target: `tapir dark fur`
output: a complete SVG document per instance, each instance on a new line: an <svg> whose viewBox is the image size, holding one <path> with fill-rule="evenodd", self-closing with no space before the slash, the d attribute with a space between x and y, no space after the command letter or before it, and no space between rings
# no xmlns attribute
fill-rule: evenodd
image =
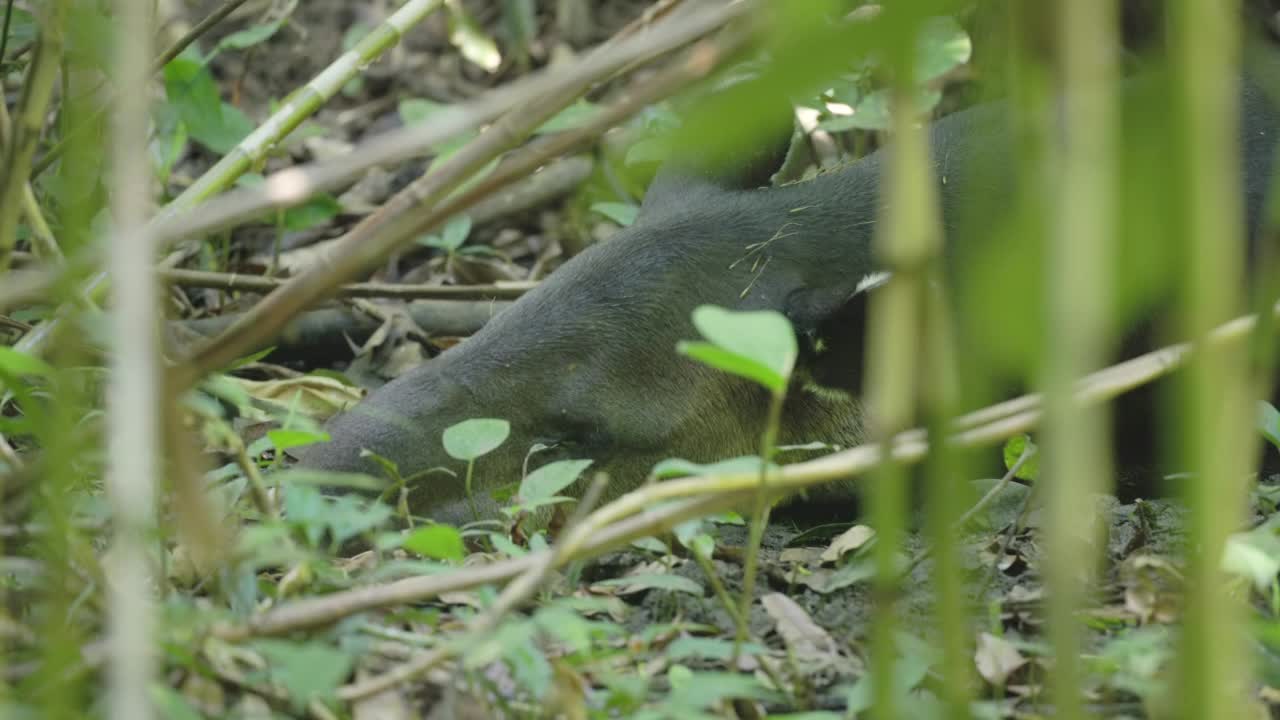
<svg viewBox="0 0 1280 720"><path fill-rule="evenodd" d="M333 440L303 452L303 464L316 469L377 472L377 465L359 455L364 448L396 462L404 477L442 466L455 474L427 473L413 483L409 504L416 512L452 521L468 520L462 478L465 465L446 455L440 438L447 427L469 418L494 417L509 420L512 434L499 449L477 461L473 489L484 515L495 512L487 492L519 481L522 472L559 458L588 458L611 479L610 496L639 486L656 461L675 456L703 462L757 452L768 400L762 389L677 354L676 342L699 337L690 320L691 310L706 303L743 310L773 309L790 317L806 349L783 413L780 443L824 442L848 447L866 440L857 390L862 328L836 325L835 351L818 352L812 339L857 305L879 269L871 248L885 153L879 152L812 180L770 189L754 188L772 169L762 173L760 155L736 168L700 173L675 162L656 179L633 226L571 260L470 339L381 388L327 426ZM977 198L988 210L1009 206L1014 189L1011 144L1003 105L996 103L952 114L934 123L930 136L950 257L964 254L958 220ZM1256 229L1271 172L1278 116L1261 90L1246 82L1242 93L1241 174L1249 226ZM527 458L535 442L553 447Z"/></svg>

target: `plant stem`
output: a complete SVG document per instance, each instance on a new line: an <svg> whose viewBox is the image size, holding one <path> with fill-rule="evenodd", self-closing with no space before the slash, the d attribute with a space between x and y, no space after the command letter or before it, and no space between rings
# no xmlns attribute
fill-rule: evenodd
<svg viewBox="0 0 1280 720"><path fill-rule="evenodd" d="M731 667L736 667L742 644L746 641L749 631L749 610L754 593L758 564L758 554L771 505L768 498L768 477L770 470L770 461L776 442L785 393L784 389L773 392L766 426L762 435L760 450L761 465L759 479L744 566L742 597L740 601Z"/></svg>

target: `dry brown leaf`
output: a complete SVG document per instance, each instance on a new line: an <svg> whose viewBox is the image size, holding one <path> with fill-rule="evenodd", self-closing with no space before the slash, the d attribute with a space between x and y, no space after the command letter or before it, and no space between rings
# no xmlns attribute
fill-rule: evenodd
<svg viewBox="0 0 1280 720"><path fill-rule="evenodd" d="M997 687L1005 687L1010 675L1026 664L1027 660L1012 644L1002 638L985 632L979 634L975 655L975 664L980 675L991 685Z"/></svg>
<svg viewBox="0 0 1280 720"><path fill-rule="evenodd" d="M825 563L835 563L846 554L858 550L875 537L875 530L866 525L854 525L833 540L829 546L821 553L821 560Z"/></svg>
<svg viewBox="0 0 1280 720"><path fill-rule="evenodd" d="M325 419L352 406L363 397L364 391L328 377L310 375L296 378L261 381L233 378L251 396L258 399L293 408L298 412L317 419Z"/></svg>

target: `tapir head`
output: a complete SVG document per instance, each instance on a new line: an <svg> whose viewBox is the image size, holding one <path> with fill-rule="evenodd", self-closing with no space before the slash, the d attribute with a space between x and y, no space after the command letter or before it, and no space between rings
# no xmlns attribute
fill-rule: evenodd
<svg viewBox="0 0 1280 720"><path fill-rule="evenodd" d="M464 464L447 456L441 440L444 429L471 417L509 420L512 433L500 448L476 461L472 495L482 503L487 490L518 482L522 472L559 458L593 459L591 471L608 473L611 495L636 487L658 460L671 457L708 461L757 452L768 396L752 384L704 366L677 353L677 342L699 338L689 316L703 303L744 310L773 309L789 314L806 349L784 415L782 441L848 444L860 439L860 422L853 396L815 383L855 386L859 352L841 352L840 341L814 340L872 273L869 248L879 162L872 158L838 174L807 183L772 189L751 188L763 174L750 168L713 174L664 170L651 188L634 225L574 258L468 340L378 390L327 426L332 440L304 452L303 465L321 469L374 471L376 466L360 454L365 449L396 462L405 478L439 466L455 474L429 473L411 484L410 505L415 511L456 520L462 505ZM535 443L552 448L528 456Z"/></svg>

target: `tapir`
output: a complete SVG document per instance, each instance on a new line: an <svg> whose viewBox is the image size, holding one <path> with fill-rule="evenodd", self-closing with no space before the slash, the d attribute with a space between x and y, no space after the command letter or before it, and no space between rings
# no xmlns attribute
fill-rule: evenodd
<svg viewBox="0 0 1280 720"><path fill-rule="evenodd" d="M677 354L677 342L699 338L689 318L696 306L711 304L741 310L775 309L792 320L803 349L783 412L779 439L784 445L817 442L847 447L867 440L859 392L864 300L885 277L872 249L888 147L840 168L788 186L765 187L776 152L744 153L745 161L709 169L687 161L670 163L657 175L632 226L576 256L469 339L371 393L363 402L327 423L331 441L304 450L302 464L315 469L377 473L378 466L360 454L365 449L395 462L406 477L437 467L453 471L421 474L410 489L409 504L416 513L452 521L471 519L464 498L464 465L445 454L442 431L460 421L483 417L507 419L512 433L500 448L476 461L472 488L482 516L496 512L488 491L518 482L523 473L555 459L591 458L591 471L608 473L610 496L638 487L659 460L676 456L702 462L756 453L769 401L764 389ZM949 115L932 124L930 138L949 267L963 267L966 250L1011 202L1016 186L1007 105L994 101ZM1278 120L1276 109L1258 85L1245 80L1240 97L1241 124L1238 150L1247 224L1255 235L1271 174ZM1138 142L1150 114L1126 122L1125 144ZM1124 107L1143 106L1153 89L1136 90L1126 84ZM1008 306L1027 303L1011 296Z"/></svg>

